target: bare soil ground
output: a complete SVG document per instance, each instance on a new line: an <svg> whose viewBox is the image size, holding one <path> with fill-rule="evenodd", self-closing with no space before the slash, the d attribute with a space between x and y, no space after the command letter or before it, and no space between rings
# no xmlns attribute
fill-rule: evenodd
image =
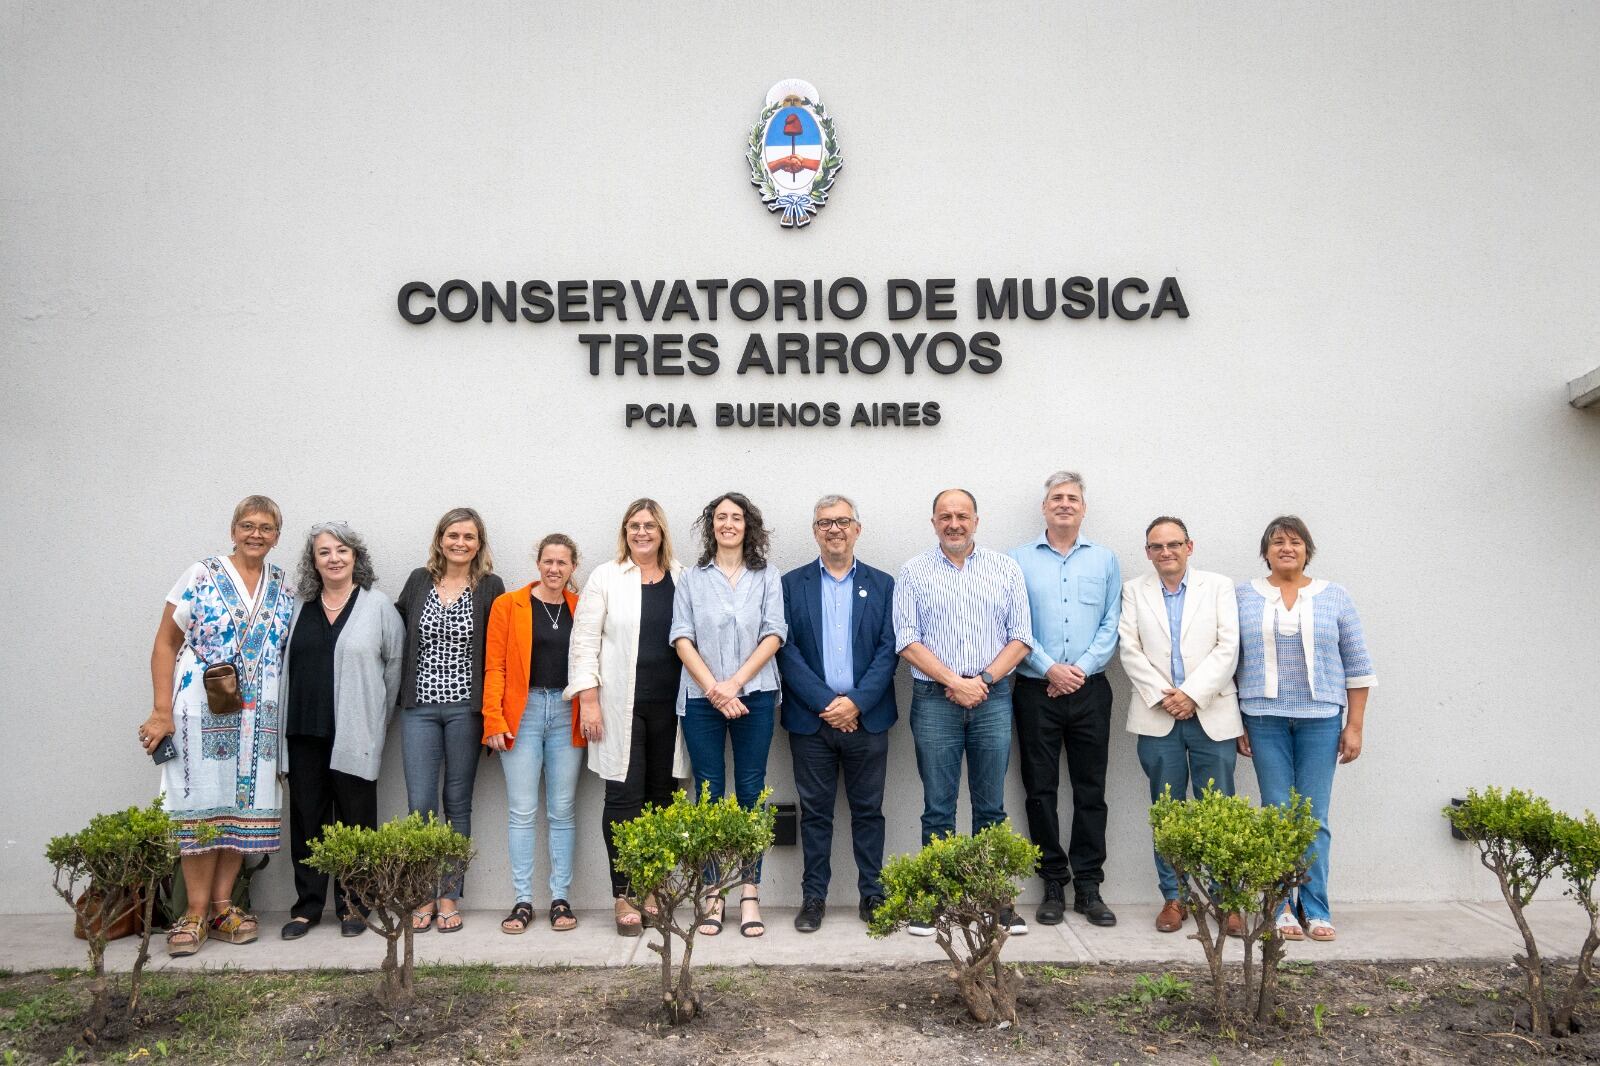
<svg viewBox="0 0 1600 1066"><path fill-rule="evenodd" d="M385 1014L374 1005L371 972L218 973L149 976L136 1025L114 1026L91 1046L81 1032L89 994L82 973L65 971L0 976L0 1063L118 1062L253 1063L297 1062L647 1064L850 1064L936 1066L947 1064L1124 1063L1476 1063L1600 1061L1600 994L1590 1000L1587 1031L1563 1041L1539 1041L1514 1027L1518 977L1504 962L1410 964L1286 964L1281 1017L1271 1025L1219 1027L1211 1013L1206 973L1190 968L1024 965L1018 1027L981 1027L967 1020L942 965L883 968L707 968L696 973L705 1013L681 1030L661 1024L656 970L445 967L419 969L417 1003L409 1010Z"/></svg>

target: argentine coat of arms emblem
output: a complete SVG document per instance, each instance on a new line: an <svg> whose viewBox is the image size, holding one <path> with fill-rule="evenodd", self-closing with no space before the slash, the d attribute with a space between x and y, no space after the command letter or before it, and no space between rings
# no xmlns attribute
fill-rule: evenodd
<svg viewBox="0 0 1600 1066"><path fill-rule="evenodd" d="M747 156L751 180L770 212L780 213L780 223L786 227L806 226L826 202L842 162L833 124L811 83L796 79L787 79L774 85L767 95L765 108L749 134Z"/></svg>

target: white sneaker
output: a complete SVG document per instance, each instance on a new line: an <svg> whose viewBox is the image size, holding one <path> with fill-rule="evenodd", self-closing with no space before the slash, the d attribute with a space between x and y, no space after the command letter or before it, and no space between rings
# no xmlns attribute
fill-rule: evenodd
<svg viewBox="0 0 1600 1066"><path fill-rule="evenodd" d="M911 935L921 937L926 937L933 936L935 932L934 926L930 923L913 921L907 925L907 932Z"/></svg>

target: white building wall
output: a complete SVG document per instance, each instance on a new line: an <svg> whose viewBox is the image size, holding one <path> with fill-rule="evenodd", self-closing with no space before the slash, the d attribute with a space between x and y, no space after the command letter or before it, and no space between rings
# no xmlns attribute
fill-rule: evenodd
<svg viewBox="0 0 1600 1066"><path fill-rule="evenodd" d="M54 910L43 844L98 811L149 799L158 779L132 738L149 705L148 652L164 593L187 564L225 546L230 506L248 491L276 497L289 527L275 560L289 566L311 521L345 518L368 536L388 592L421 560L436 516L458 503L481 509L507 581L531 580L530 543L559 528L584 546L583 575L609 551L624 502L647 492L668 505L678 539L712 493L739 487L765 508L782 568L811 559L809 503L823 491L853 494L865 513L860 556L890 570L932 541L927 505L937 487L970 485L982 506L981 543L1004 548L1037 535L1041 478L1065 465L1088 476L1088 536L1112 546L1134 574L1148 517L1175 512L1191 523L1200 566L1248 578L1263 523L1284 510L1305 515L1322 547L1312 572L1345 583L1361 608L1381 679L1369 710L1365 755L1336 778L1335 901L1480 898L1493 889L1437 810L1474 783L1532 786L1568 808L1595 803L1600 417L1567 407L1563 384L1595 364L1600 10L1563 4L815 4L800 10L701 1L668 5L6 4L0 8L0 346L3 560L0 564L0 912ZM574 325L403 323L393 301L405 280L860 276L874 309L842 330L886 329L881 288L887 277L957 277L958 332L976 331L975 278L1177 275L1192 313L1188 320L1003 322L999 374L800 378L618 379L588 376ZM792 75L815 82L836 121L846 165L831 202L808 232L782 232L747 185L742 148L769 84ZM944 421L919 429L716 430L708 421L715 400L940 401ZM1142 778L1120 709L1128 685L1114 667L1119 706L1111 755L1108 899L1154 900ZM478 777L472 905L509 904L502 777L490 761ZM889 849L914 848L921 793L904 718L892 739ZM584 775L576 902L604 902L600 786ZM694 403L698 430L624 430L621 404L640 399ZM798 903L798 848L769 860L768 900ZM382 814L404 808L397 730L380 781ZM259 902L282 909L292 897L286 853L263 876ZM854 872L843 830L833 857L835 902L854 900ZM781 729L768 768L777 799L794 798ZM725 360L748 333L788 327L719 321ZM1014 768L1006 802L1020 824L1024 798Z"/></svg>

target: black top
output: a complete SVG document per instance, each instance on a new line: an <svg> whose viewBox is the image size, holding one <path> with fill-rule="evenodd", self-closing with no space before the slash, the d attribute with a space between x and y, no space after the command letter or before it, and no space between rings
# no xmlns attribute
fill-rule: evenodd
<svg viewBox="0 0 1600 1066"><path fill-rule="evenodd" d="M672 623L674 592L673 579L669 571L658 583L641 585L641 606L635 686L635 702L659 702L676 700L682 666L674 648L668 641Z"/></svg>
<svg viewBox="0 0 1600 1066"><path fill-rule="evenodd" d="M564 601L557 605L551 605L530 594L532 613L532 634L529 675L530 687L565 689L568 679L568 654L573 618Z"/></svg>
<svg viewBox="0 0 1600 1066"><path fill-rule="evenodd" d="M336 643L359 593L359 588L352 588L351 595L334 621L330 624L320 601L302 608L291 635L289 647L290 678L285 730L287 736L333 738L335 734L335 701L334 660Z"/></svg>

